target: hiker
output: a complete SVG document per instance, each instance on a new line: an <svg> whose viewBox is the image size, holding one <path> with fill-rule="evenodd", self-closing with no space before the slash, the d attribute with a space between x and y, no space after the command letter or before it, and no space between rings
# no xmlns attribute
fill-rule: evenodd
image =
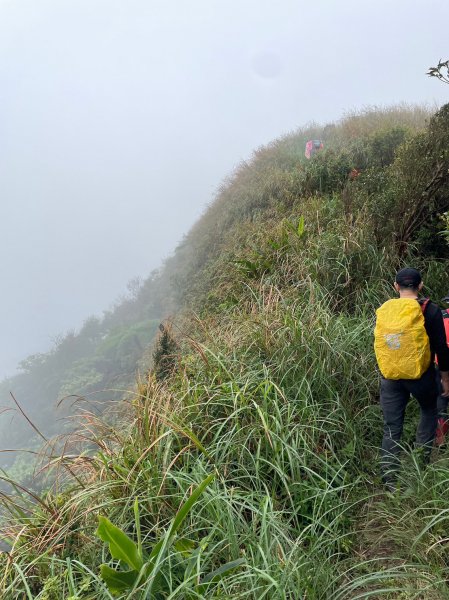
<svg viewBox="0 0 449 600"><path fill-rule="evenodd" d="M322 141L320 140L310 140L306 142L305 151L305 157L308 159L312 158L316 153L323 149L324 145Z"/></svg>
<svg viewBox="0 0 449 600"><path fill-rule="evenodd" d="M441 380L438 367L437 370L437 383L439 390L439 394L437 402L438 415L438 419L435 442L438 447L444 444L446 435L449 430L448 407L449 397L442 394ZM446 341L449 348L449 309L442 310L443 321L445 329ZM449 305L449 295L448 295L442 299L442 302Z"/></svg>
<svg viewBox="0 0 449 600"><path fill-rule="evenodd" d="M436 431L438 415L437 408L438 389L434 361L437 355L440 372L443 397L449 396L449 350L446 340L442 314L440 308L428 299L418 298L423 286L421 274L415 268L403 268L396 274L394 288L399 293L399 298L389 300L376 311L375 346L376 356L381 374L380 402L383 414L384 428L381 455L382 479L389 489L393 490L399 463L400 440L402 434L405 410L411 394L420 404L420 420L416 434L416 445L422 448L424 461L429 459Z"/></svg>

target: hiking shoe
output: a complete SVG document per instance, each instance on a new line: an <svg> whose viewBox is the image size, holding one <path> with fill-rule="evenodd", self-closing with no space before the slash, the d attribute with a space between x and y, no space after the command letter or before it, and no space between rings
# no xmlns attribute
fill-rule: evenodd
<svg viewBox="0 0 449 600"><path fill-rule="evenodd" d="M445 442L445 437L447 433L449 430L449 421L443 418L439 418L438 420L435 438L435 442L437 446L442 446Z"/></svg>

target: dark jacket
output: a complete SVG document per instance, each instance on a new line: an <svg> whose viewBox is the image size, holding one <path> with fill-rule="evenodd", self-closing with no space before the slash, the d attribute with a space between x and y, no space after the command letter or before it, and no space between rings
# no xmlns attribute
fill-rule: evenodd
<svg viewBox="0 0 449 600"><path fill-rule="evenodd" d="M424 312L425 327L429 339L432 356L432 364L436 354L438 360L438 366L441 371L449 371L449 349L447 344L442 312L439 306L430 301L427 305ZM419 299L421 305L426 299Z"/></svg>

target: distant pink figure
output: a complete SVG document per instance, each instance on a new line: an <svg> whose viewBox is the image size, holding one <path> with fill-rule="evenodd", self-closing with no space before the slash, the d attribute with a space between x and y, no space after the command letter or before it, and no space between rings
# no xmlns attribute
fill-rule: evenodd
<svg viewBox="0 0 449 600"><path fill-rule="evenodd" d="M305 156L308 160L309 159L324 147L323 142L320 140L310 140L306 142L305 152Z"/></svg>

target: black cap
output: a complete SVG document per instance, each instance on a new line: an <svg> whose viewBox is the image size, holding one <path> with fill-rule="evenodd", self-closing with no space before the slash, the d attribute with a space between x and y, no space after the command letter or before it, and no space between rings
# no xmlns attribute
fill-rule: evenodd
<svg viewBox="0 0 449 600"><path fill-rule="evenodd" d="M406 288L417 289L422 280L420 273L416 269L412 268L404 268L397 272L395 280L398 285L402 288Z"/></svg>

